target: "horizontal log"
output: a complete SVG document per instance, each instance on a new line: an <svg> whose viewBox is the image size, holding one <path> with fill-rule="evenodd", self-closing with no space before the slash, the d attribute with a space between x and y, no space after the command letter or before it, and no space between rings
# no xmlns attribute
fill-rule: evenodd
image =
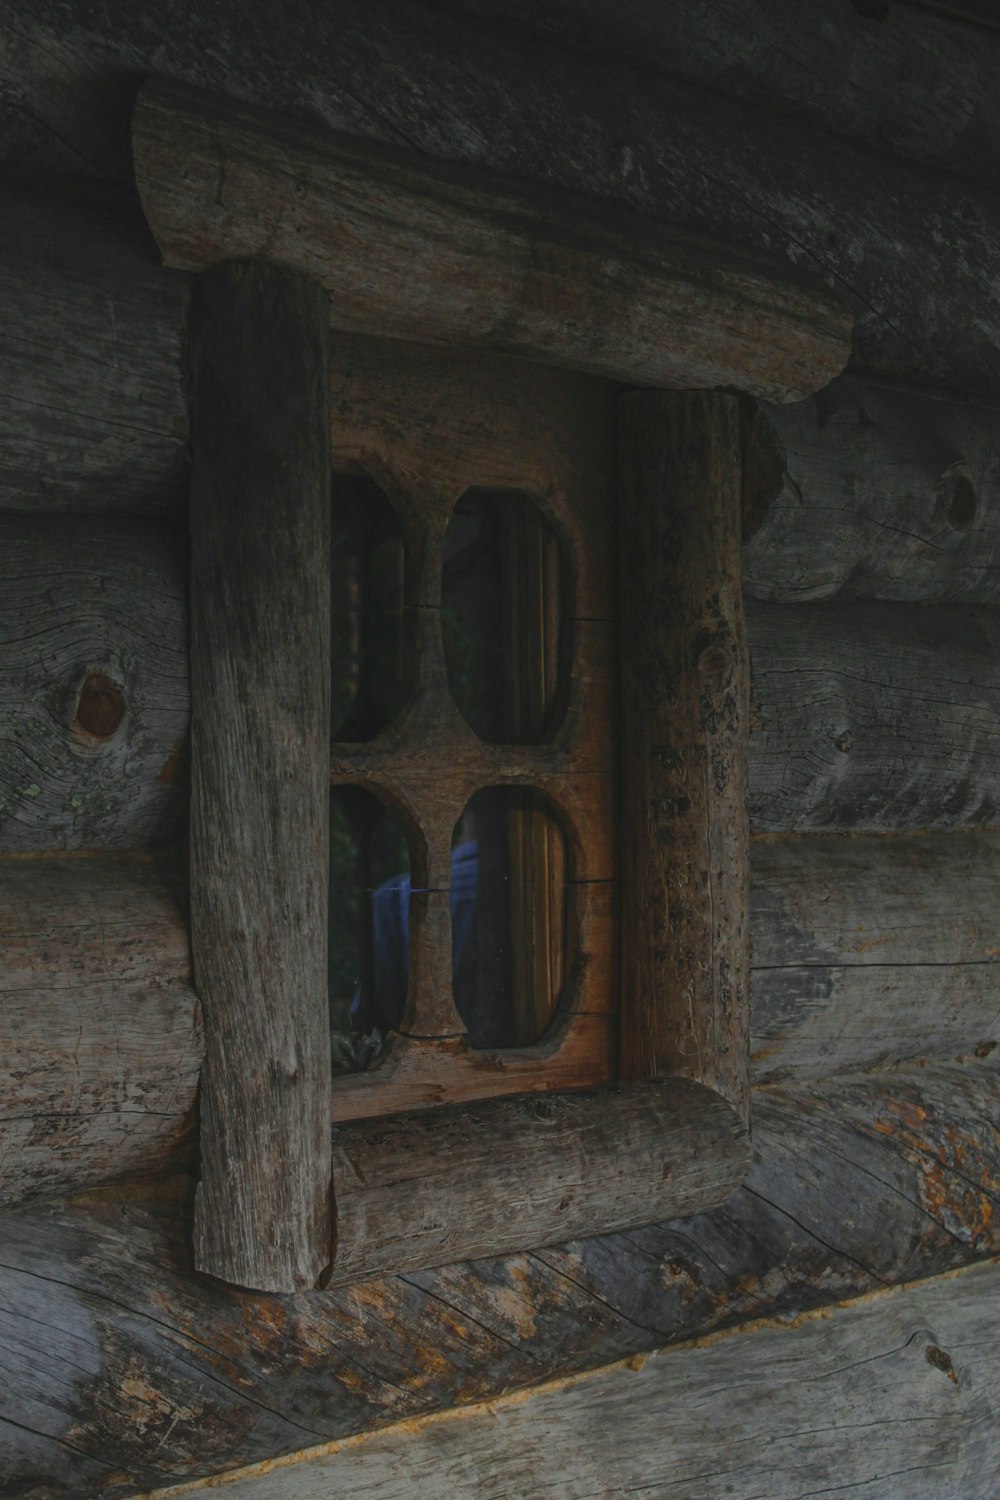
<svg viewBox="0 0 1000 1500"><path fill-rule="evenodd" d="M0 1201L8 1205L28 1196L80 1189L127 1175L154 1173L185 1159L203 1050L198 1003L191 987L186 925L171 878L149 861L104 857L0 859L0 941L5 957L0 979L0 1046L6 1077L0 1103Z"/></svg>
<svg viewBox="0 0 1000 1500"><path fill-rule="evenodd" d="M228 260L263 259L316 280L330 295L330 317L337 328L509 354L646 385L692 388L731 386L777 401L803 398L841 372L850 352L851 314L825 290L677 234L569 195L374 144L155 79L141 88L132 123L134 163L143 209L167 265L198 272Z"/></svg>
<svg viewBox="0 0 1000 1500"><path fill-rule="evenodd" d="M746 601L756 723L749 747L749 806L751 827L756 833L840 830L891 832L996 825L1000 819L1000 619L988 611L947 605L928 607L866 601L818 608Z"/></svg>
<svg viewBox="0 0 1000 1500"><path fill-rule="evenodd" d="M841 377L810 402L761 408L781 456L774 462L780 473L761 524L743 548L744 589L760 598L789 602L861 597L930 602L959 601L996 603L1000 598L1000 415L968 404L885 387L852 377Z"/></svg>
<svg viewBox="0 0 1000 1500"><path fill-rule="evenodd" d="M9 1205L35 1193L54 1194L187 1162L185 1128L194 1106L201 1055L200 1020L190 978L184 898L153 863L90 856L83 858L10 859L0 863L5 953L3 1036L12 1062L0 1109L3 1162L0 1201ZM1000 880L1000 837L976 833L903 839L819 837L755 842L751 845L752 1063L757 1083L915 1059L1000 1058L1000 965L995 934L996 891ZM404 1042L389 1054L381 1071L394 1108L431 1107L454 1085L452 1053L461 1043L442 1043L434 1070L415 1077ZM335 1119L364 1116L379 1085L375 1072L340 1079L334 1095ZM594 1029L604 1037L609 1018L598 1014L570 1035L558 1057L569 1070L591 1065L586 1047Z"/></svg>
<svg viewBox="0 0 1000 1500"><path fill-rule="evenodd" d="M759 1317L795 1319L811 1308L954 1268L999 1252L996 1072L971 1065L843 1080L756 1094L757 1160L746 1187L712 1213L643 1230L571 1242L534 1254L520 1254L289 1298L261 1297L190 1276L188 1228L192 1197L186 1179L126 1194L96 1193L5 1215L0 1226L0 1301L6 1368L13 1373L0 1427L0 1496L13 1497L45 1486L52 1500L96 1492L110 1499L268 1459L383 1424L537 1385L540 1374L556 1377L701 1336Z"/></svg>
<svg viewBox="0 0 1000 1500"><path fill-rule="evenodd" d="M633 0L625 7L612 0L551 0L542 11L529 0L459 0L463 7L480 15L524 27L607 56L616 55L764 109L773 109L882 150L886 149L989 181L1000 158L1000 134L992 104L994 80L1000 65L1000 39L967 31L960 21L975 16L999 24L992 0L906 0L885 10L875 5L844 6L837 0L814 0L806 28L795 0L718 0L710 7L684 2L665 9L654 0ZM920 10L953 16L959 24L943 24Z"/></svg>
<svg viewBox="0 0 1000 1500"><path fill-rule="evenodd" d="M749 1143L742 1115L708 1087L678 1077L637 1079L618 1085L543 1096L497 1099L335 1126L333 1134L333 1172L337 1204L333 1284L348 1284L360 1278L507 1252L601 1229L625 1229L666 1213L683 1214L711 1209L731 1194L749 1166Z"/></svg>
<svg viewBox="0 0 1000 1500"><path fill-rule="evenodd" d="M322 18L303 0L280 12L218 0L197 27L173 0L150 16L119 0L92 14L68 16L57 0L40 0L7 31L12 85L4 132L7 159L65 172L68 140L76 162L99 175L131 181L126 135L135 78L160 70L182 81L360 136L570 190L790 267L809 265L854 308L862 363L971 391L1000 391L1000 330L993 282L999 210L993 188L847 141L838 129L788 119L784 112L726 99L714 91L601 55L595 56L450 10L444 27L438 5L417 0L347 0ZM586 100L587 130L580 131L580 100ZM965 118L965 94L955 112Z"/></svg>
<svg viewBox="0 0 1000 1500"><path fill-rule="evenodd" d="M1000 1432L993 1416L1000 1393L1000 1352L983 1335L983 1311L1000 1293L1000 1266L989 1264L783 1325L760 1323L723 1342L712 1339L589 1372L570 1383L552 1382L526 1397L505 1397L435 1418L399 1423L354 1440L308 1449L281 1463L256 1466L211 1483L210 1492L227 1500L315 1500L334 1494L346 1500L431 1500L444 1493L457 1500L486 1500L497 1495L558 1494L561 1500L617 1500L668 1493L676 1500L753 1500L869 1490L884 1500L964 1500L989 1494L1000 1462ZM210 1487L198 1483L157 1490L156 1497L204 1496Z"/></svg>
<svg viewBox="0 0 1000 1500"><path fill-rule="evenodd" d="M873 836L788 838L755 842L752 848L751 921L753 940L751 1057L757 1083L798 1075L821 1076L837 1070L894 1063L910 1058L1000 1057L1000 952L996 929L997 894L1000 889L1000 836L984 833L895 838Z"/></svg>

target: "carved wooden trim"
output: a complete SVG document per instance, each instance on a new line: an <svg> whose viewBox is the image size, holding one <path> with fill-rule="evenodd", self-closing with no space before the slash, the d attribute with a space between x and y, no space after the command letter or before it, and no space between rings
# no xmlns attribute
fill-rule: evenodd
<svg viewBox="0 0 1000 1500"><path fill-rule="evenodd" d="M226 259L263 258L316 279L331 295L331 319L340 328L516 355L646 385L687 388L729 386L777 401L802 399L841 372L850 351L851 313L824 288L609 206L364 141L157 79L141 89L132 127L136 177L147 218L167 264L197 272Z"/></svg>

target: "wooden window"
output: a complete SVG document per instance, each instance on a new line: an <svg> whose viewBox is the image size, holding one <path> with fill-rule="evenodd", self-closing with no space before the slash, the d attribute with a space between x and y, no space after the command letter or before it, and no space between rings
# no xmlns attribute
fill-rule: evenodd
<svg viewBox="0 0 1000 1500"><path fill-rule="evenodd" d="M199 1270L276 1292L513 1249L708 1208L731 1192L748 1165L745 741L748 675L740 586L741 404L721 387L785 401L805 397L840 372L850 348L850 315L823 290L613 210L364 143L156 81L142 88L132 128L137 180L151 229L169 264L198 272L192 320L192 948L207 1032L194 1241ZM412 929L403 1039L382 1067L332 1082L327 988L328 750L330 740L331 414L335 457L384 493L402 522L413 655L401 634L399 705L373 694L334 753L333 781L375 791L402 816L426 903ZM565 1029L515 1052L468 1047L451 997L448 893L453 829L471 800L486 788L517 789L554 809L567 845ZM532 744L512 705L496 739L478 737L451 692L439 613L447 523L469 492L531 496L555 528L574 591L565 708L559 713L559 646L552 699L536 689L517 714L540 714ZM530 847L536 802L508 807L509 839ZM621 582L618 622L613 623L612 496ZM379 1090L403 1112L370 1118ZM613 722L619 727L620 774L611 778ZM416 351L388 340L420 341L452 352ZM554 560L535 549L535 582ZM610 915L620 907L619 966Z"/></svg>

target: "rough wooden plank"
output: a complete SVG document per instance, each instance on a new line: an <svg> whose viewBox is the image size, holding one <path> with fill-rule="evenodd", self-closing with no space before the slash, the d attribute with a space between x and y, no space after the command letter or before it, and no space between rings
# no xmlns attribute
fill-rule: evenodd
<svg viewBox="0 0 1000 1500"><path fill-rule="evenodd" d="M864 597L930 602L959 601L995 603L1000 599L1000 415L968 404L900 390L844 376L809 402L761 408L779 446L781 475L760 526L744 547L744 587L759 598L788 602Z"/></svg>
<svg viewBox="0 0 1000 1500"><path fill-rule="evenodd" d="M190 961L185 927L169 880L151 863L132 859L87 857L0 861L0 939L5 957L0 983L0 1043L6 1079L0 1099L0 1202L9 1205L29 1196L78 1189L120 1177L175 1168L188 1146L202 1053L200 1013L190 985Z"/></svg>
<svg viewBox="0 0 1000 1500"><path fill-rule="evenodd" d="M751 854L751 928L753 936L751 1059L755 1081L762 1082L922 1057L943 1059L972 1054L1000 1061L1000 953L996 931L996 910L1000 881L1000 839L993 833L912 837L816 837L755 842Z"/></svg>
<svg viewBox="0 0 1000 1500"><path fill-rule="evenodd" d="M682 387L732 386L779 401L800 398L820 388L842 370L850 350L851 318L841 302L797 276L783 278L717 247L653 229L643 221L561 195L341 136L166 82L151 81L141 88L132 126L137 182L147 218L167 264L197 272L221 260L259 257L307 274L328 289L335 326L357 331L512 354L642 384Z"/></svg>
<svg viewBox="0 0 1000 1500"><path fill-rule="evenodd" d="M238 264L207 273L198 284L192 330L194 441L192 511L192 774L191 879L192 945L196 986L205 1008L206 1054L200 1097L202 1175L195 1217L195 1254L199 1269L245 1285L283 1292L314 1286L331 1259L330 1050L327 996L328 747L330 731L330 506L328 316L323 290L294 273Z"/></svg>
<svg viewBox="0 0 1000 1500"><path fill-rule="evenodd" d="M5 1413L2 1496L23 1496L27 1474L55 1500L92 1492L109 1499L268 1458L384 1423L479 1400L727 1328L754 1317L794 1318L804 1310L999 1254L996 1072L973 1065L841 1080L755 1095L756 1161L746 1187L712 1213L553 1248L292 1297L263 1297L191 1275L188 1234L191 1194L185 1182L126 1194L94 1193L60 1203L24 1206L0 1222L0 1302L7 1364L16 1371Z"/></svg>
<svg viewBox="0 0 1000 1500"><path fill-rule="evenodd" d="M621 398L619 413L621 662L622 920L621 1076L629 1079L675 1073L715 1087L745 1117L748 1111L749 935L747 916L748 844L746 798L749 671L740 579L741 450L739 405L735 397L716 394L637 392Z"/></svg>
<svg viewBox="0 0 1000 1500"><path fill-rule="evenodd" d="M162 271L132 197L84 203L5 185L0 188L0 206L5 228L0 251L0 292L5 310L0 342L0 509L107 511L148 515L182 514L187 477L187 410L181 375L182 345L190 278Z"/></svg>
<svg viewBox="0 0 1000 1500"><path fill-rule="evenodd" d="M746 601L756 725L749 746L749 809L752 829L758 832L840 830L887 832L997 825L1000 802L1000 624L991 611L944 605L929 607L860 601L834 606L775 605Z"/></svg>
<svg viewBox="0 0 1000 1500"><path fill-rule="evenodd" d="M55 518L0 515L3 585L0 591L0 714L4 723L4 751L0 764L0 852L97 847L125 848L166 841L182 832L185 807L177 776L184 753L188 721L186 563L178 537L164 526L135 520L76 517Z"/></svg>
<svg viewBox="0 0 1000 1500"><path fill-rule="evenodd" d="M749 1141L738 1115L716 1093L684 1078L639 1080L603 1088L492 1100L336 1126L333 1139L334 1176L337 1192L337 1246L333 1274L336 1283L547 1244L568 1234L627 1228L668 1212L689 1213L716 1206L738 1186L749 1164Z"/></svg>
<svg viewBox="0 0 1000 1500"><path fill-rule="evenodd" d="M152 15L116 0L98 14L69 16L57 0L39 0L7 28L17 70L11 105L11 152L23 150L23 131L33 135L32 160L63 167L66 138L100 170L129 177L125 133L133 79L154 71L360 135L579 192L792 266L809 264L855 308L861 359L896 374L904 370L961 390L1000 390L998 321L992 274L997 215L994 191L845 141L833 131L705 92L703 85L683 82L464 16L417 0L346 0L323 18L301 0L280 12L218 0L196 25L184 8L165 3ZM580 130L581 100L586 100L586 130Z"/></svg>
<svg viewBox="0 0 1000 1500"><path fill-rule="evenodd" d="M792 1323L751 1327L737 1337L666 1351L544 1387L526 1399L510 1398L320 1448L232 1477L219 1491L233 1500L310 1500L327 1495L388 1500L447 1495L462 1500L545 1492L560 1500L664 1495L680 1500L795 1500L849 1489L895 1500L986 1500L993 1494L1000 1447L994 1411L1000 1395L1000 1355L984 1333L983 1310L1000 1293L1000 1267L994 1263ZM156 1492L165 1497L204 1493L203 1486L177 1486Z"/></svg>

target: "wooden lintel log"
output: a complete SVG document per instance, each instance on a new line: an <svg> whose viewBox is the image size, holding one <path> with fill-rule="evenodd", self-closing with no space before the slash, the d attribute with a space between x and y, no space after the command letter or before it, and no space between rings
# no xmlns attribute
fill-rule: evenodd
<svg viewBox="0 0 1000 1500"><path fill-rule="evenodd" d="M761 524L743 548L744 586L748 593L773 601L790 602L862 597L928 602L1000 602L1000 416L996 411L844 376L806 403L761 406L760 413L772 430L777 474Z"/></svg>
<svg viewBox="0 0 1000 1500"><path fill-rule="evenodd" d="M996 934L997 895L1000 890L1000 835L983 833L893 838L876 836L787 838L755 841L751 851L750 922L753 937L751 1063L755 1084L798 1076L820 1077L845 1069L896 1064L908 1058L950 1059L972 1056L1000 1061L1000 955Z"/></svg>
<svg viewBox="0 0 1000 1500"><path fill-rule="evenodd" d="M727 1198L744 1177L750 1161L747 1132L731 1106L710 1090L680 1078L645 1080L569 1093L492 1099L334 1127L333 1157L337 1199L337 1249L332 1284L343 1285L366 1277L517 1251L601 1228L624 1229L664 1215L703 1212Z"/></svg>
<svg viewBox="0 0 1000 1500"><path fill-rule="evenodd" d="M183 836L186 810L182 787L188 721L186 561L182 540L164 525L125 518L22 516L0 513L0 551L5 575L0 598L0 719L3 723L3 753L0 757L0 852L136 847Z"/></svg>
<svg viewBox="0 0 1000 1500"><path fill-rule="evenodd" d="M331 1260L330 1113L331 1064L327 999L328 751L330 728L330 505L328 315L324 291L295 273L242 264L219 267L199 279L193 312L192 698L191 910L195 983L205 1011L206 1054L200 1099L202 1173L195 1215L195 1256L198 1269L243 1285L284 1292L314 1287Z"/></svg>
<svg viewBox="0 0 1000 1500"><path fill-rule="evenodd" d="M777 275L764 264L655 226L637 215L519 182L356 139L156 79L141 88L131 128L136 174L145 214L167 264L196 272L225 259L263 258L311 276L331 292L331 315L338 328L509 354L648 385L680 387L734 387L777 401L798 399L820 388L842 370L850 352L851 316L840 300L794 271Z"/></svg>
<svg viewBox="0 0 1000 1500"><path fill-rule="evenodd" d="M619 540L621 624L622 954L620 1071L624 1079L679 1073L720 1091L744 1118L748 1113L749 933L747 916L748 838L746 799L749 670L740 579L740 413L736 397L712 393L633 392L619 404Z"/></svg>
<svg viewBox="0 0 1000 1500"><path fill-rule="evenodd" d="M734 1338L716 1339L587 1372L574 1380L419 1421L400 1421L350 1442L309 1447L280 1465L253 1465L220 1481L158 1490L149 1499L215 1500L431 1500L488 1500L501 1495L556 1494L563 1500L585 1500L599 1475L602 1500L669 1494L676 1500L704 1500L709 1494L739 1500L869 1491L884 1500L986 1500L1000 1465L1000 1428L993 1417L1000 1398L1000 1354L994 1340L983 1337L983 1311L1000 1297L1000 1268L993 1263L787 1323L753 1325Z"/></svg>
<svg viewBox="0 0 1000 1500"><path fill-rule="evenodd" d="M536 1385L540 1372L554 1378L766 1317L795 1321L803 1312L1000 1254L996 1073L972 1065L844 1079L755 1095L756 1161L745 1188L710 1213L622 1233L291 1298L262 1297L191 1275L188 1231L191 1197L187 1181L24 1207L0 1219L0 1300L8 1384L0 1436L0 1496L12 1500L44 1485L52 1500L98 1493L110 1500L262 1460L378 1426Z"/></svg>
<svg viewBox="0 0 1000 1500"><path fill-rule="evenodd" d="M0 1204L10 1205L26 1197L78 1190L118 1178L176 1169L192 1139L194 1105L202 1056L200 1010L190 986L190 963L186 927L169 881L153 863L131 857L77 857L0 860L0 947L5 958L0 978L0 1050L5 1081L0 1100Z"/></svg>
<svg viewBox="0 0 1000 1500"><path fill-rule="evenodd" d="M949 605L925 607L874 601L852 601L836 606L777 605L747 600L747 625L751 651L753 728L749 748L749 814L754 832L941 830L996 825L1000 820L1000 618L990 611Z"/></svg>

